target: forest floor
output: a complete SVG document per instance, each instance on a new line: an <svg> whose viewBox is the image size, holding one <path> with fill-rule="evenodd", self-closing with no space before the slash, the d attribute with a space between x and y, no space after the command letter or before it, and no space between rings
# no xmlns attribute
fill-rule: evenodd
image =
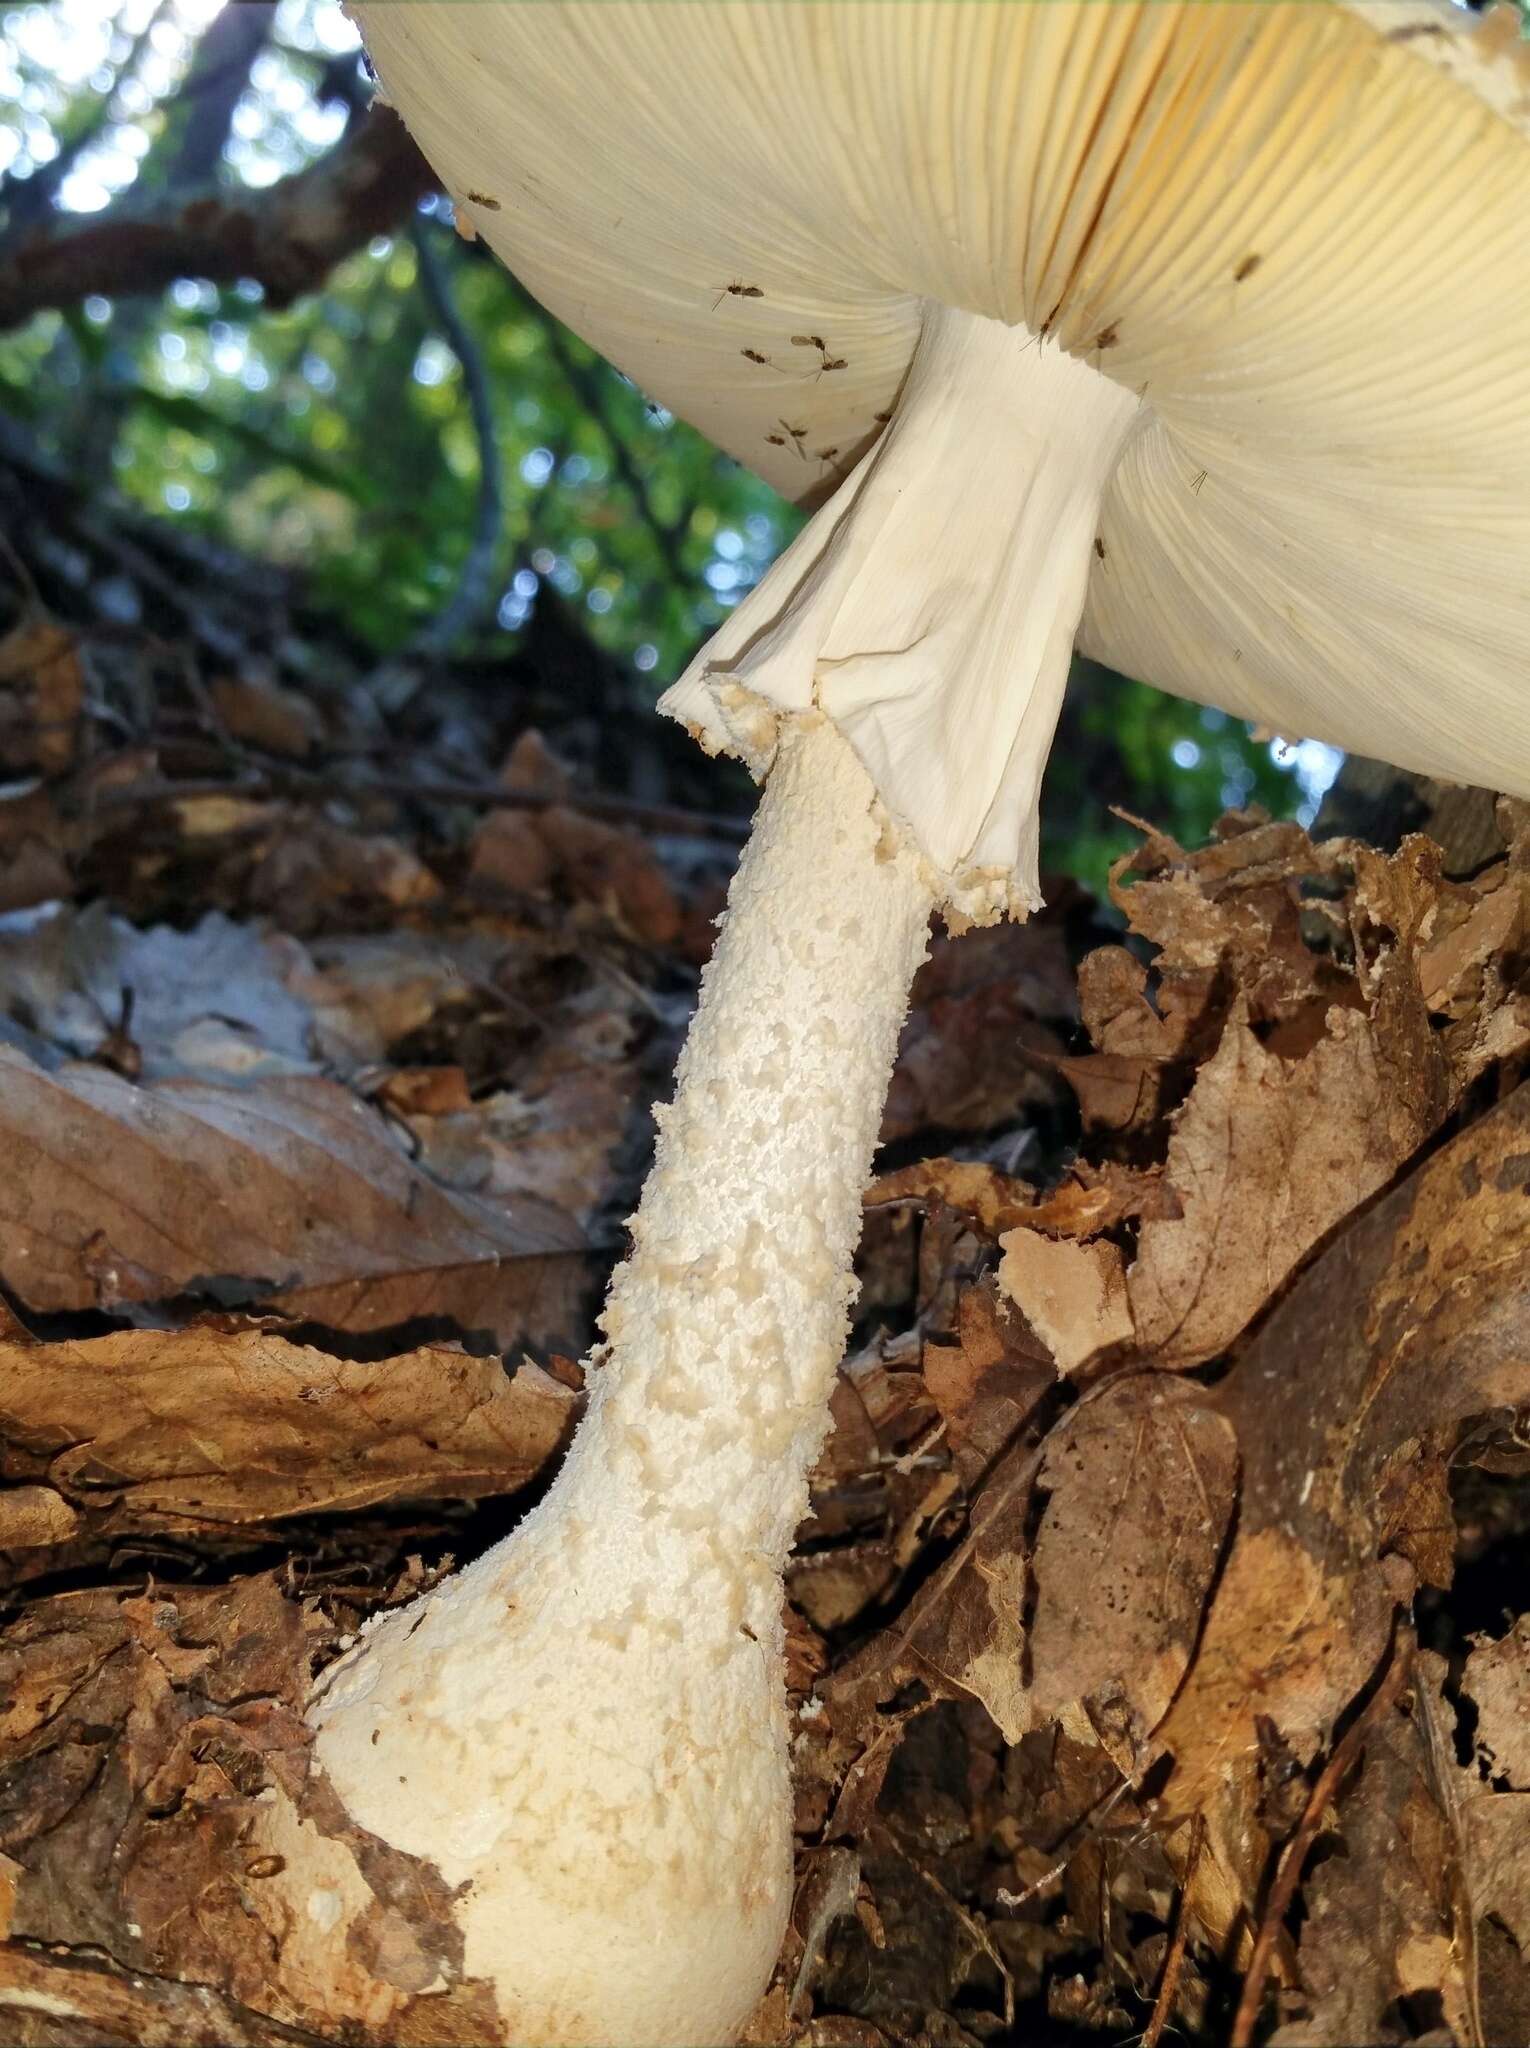
<svg viewBox="0 0 1530 2048"><path fill-rule="evenodd" d="M840 2048L1023 2042L1501 2042L1530 2040L1530 980L1530 809L1501 804L1497 848L1463 877L1417 836L1390 853L1239 813L1190 851L1147 828L1103 907L1063 882L1031 924L938 939L916 986L867 1203L857 1322L787 1586L801 1868L788 1947L746 2040ZM236 1855L238 1811L295 1762L310 1675L365 1618L485 1547L534 1499L578 1416L587 1348L741 835L730 786L595 791L602 743L567 679L496 700L394 678L391 719L353 650L321 646L280 589L153 557L144 537L91 535L76 516L68 547L18 554L0 666L0 1998L16 2047L362 2040L335 2028Z"/></svg>

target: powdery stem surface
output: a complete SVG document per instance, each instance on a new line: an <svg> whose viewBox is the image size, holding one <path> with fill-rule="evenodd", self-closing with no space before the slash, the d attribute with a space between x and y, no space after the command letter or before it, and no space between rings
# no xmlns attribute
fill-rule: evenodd
<svg viewBox="0 0 1530 2048"><path fill-rule="evenodd" d="M376 1623L332 1675L314 1709L318 1758L356 1821L464 1885L465 1970L495 1981L507 2039L526 2044L719 2042L732 2037L765 1986L791 1897L791 1838L782 1659L781 1570L802 1512L847 1326L861 1202L911 978L925 951L931 896L924 864L890 838L866 772L830 722L812 713L786 724L685 1050L626 1262L613 1281L587 1415L550 1493L503 1544L414 1605Z"/></svg>

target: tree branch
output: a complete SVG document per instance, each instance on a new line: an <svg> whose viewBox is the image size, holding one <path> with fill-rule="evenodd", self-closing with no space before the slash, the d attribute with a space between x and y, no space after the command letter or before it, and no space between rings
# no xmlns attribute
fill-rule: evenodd
<svg viewBox="0 0 1530 2048"><path fill-rule="evenodd" d="M0 332L12 329L42 311L73 307L91 295L119 298L159 292L188 275L221 284L249 278L261 285L271 306L280 308L321 284L338 262L376 235L391 231L438 182L394 112L377 105L319 161L263 190L215 187L149 209L113 211L106 219L64 219L52 232L30 234L0 266Z"/></svg>
<svg viewBox="0 0 1530 2048"><path fill-rule="evenodd" d="M417 220L413 234L422 291L438 331L459 362L478 447L480 468L473 533L467 557L453 595L412 640L405 656L436 655L446 650L485 610L501 542L503 515L500 462L491 384L479 349L455 302L444 266L432 244L430 224Z"/></svg>
<svg viewBox="0 0 1530 2048"><path fill-rule="evenodd" d="M247 86L254 64L272 33L276 11L274 0L238 0L238 4L226 4L203 33L175 103L184 106L183 125L166 172L169 189L195 188L214 176L228 138L236 106Z"/></svg>
<svg viewBox="0 0 1530 2048"><path fill-rule="evenodd" d="M544 320L547 348L578 401L601 428L611 454L614 470L627 490L635 508L652 537L669 576L681 588L691 587L696 579L681 559L687 520L667 521L657 512L643 470L609 416L599 371L585 366L567 346L557 323L528 297L525 302Z"/></svg>
<svg viewBox="0 0 1530 2048"><path fill-rule="evenodd" d="M59 189L81 158L103 138L112 125L116 96L123 83L135 76L155 29L172 12L173 0L161 0L133 39L123 60L116 66L110 88L99 96L88 120L71 139L63 143L54 159L35 168L23 179L10 172L0 182L0 205L5 211L5 234L7 242L19 236L47 214Z"/></svg>

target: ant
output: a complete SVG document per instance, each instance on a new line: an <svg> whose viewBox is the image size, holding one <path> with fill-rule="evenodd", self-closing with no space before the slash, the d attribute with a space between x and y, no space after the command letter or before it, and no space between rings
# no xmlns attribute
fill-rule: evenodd
<svg viewBox="0 0 1530 2048"><path fill-rule="evenodd" d="M764 294L760 287L735 280L723 287L714 301L712 311L716 310L726 296L744 299L754 299L763 298Z"/></svg>
<svg viewBox="0 0 1530 2048"><path fill-rule="evenodd" d="M779 447L788 446L788 438L801 459L807 460L803 444L807 431L805 426L794 427L783 418L777 422L785 431L784 435L775 433L767 434L765 438L768 444Z"/></svg>
<svg viewBox="0 0 1530 2048"><path fill-rule="evenodd" d="M815 334L796 334L791 337L791 344L796 347L810 347L818 350L821 360L818 375L847 367L847 359L843 357L831 358L824 338Z"/></svg>

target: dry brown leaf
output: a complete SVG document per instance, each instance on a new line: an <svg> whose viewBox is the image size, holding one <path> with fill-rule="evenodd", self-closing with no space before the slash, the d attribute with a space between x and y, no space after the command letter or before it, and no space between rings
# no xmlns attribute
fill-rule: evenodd
<svg viewBox="0 0 1530 2048"><path fill-rule="evenodd" d="M1179 1219L1145 1221L1128 1285L1139 1347L1156 1364L1184 1370L1219 1355L1268 1302L1303 1256L1324 1234L1388 1181L1442 1118L1447 1100L1443 1063L1437 1053L1408 1088L1398 1070L1392 1041L1359 1011L1335 1009L1328 1014L1328 1033L1303 1059L1285 1060L1261 1046L1241 1005L1230 1017L1215 1055L1202 1069L1170 1140L1165 1179L1182 1206Z"/></svg>
<svg viewBox="0 0 1530 2048"><path fill-rule="evenodd" d="M955 1551L911 1597L894 1628L883 1631L832 1675L820 1690L840 1738L862 1753L836 1808L836 1834L860 1834L900 1736L899 1723L878 1710L905 1685L916 1680L938 1696L978 1699L1009 1742L1016 1741L1035 1722L1025 1685L1023 1616L1028 1580L1026 1517L1036 1473L1035 1450L1021 1442L1001 1458L971 1507L966 1535Z"/></svg>
<svg viewBox="0 0 1530 2048"><path fill-rule="evenodd" d="M1055 1070L1076 1095L1085 1131L1122 1133L1144 1129L1152 1125L1161 1113L1166 1078L1162 1062L1142 1056L1095 1053L1065 1056L1054 1061Z"/></svg>
<svg viewBox="0 0 1530 2048"><path fill-rule="evenodd" d="M68 1542L81 1528L81 1516L50 1486L8 1485L0 1493L0 1551L44 1548ZM4 1431L4 1412L10 1389L0 1390L0 1431ZM9 1350L8 1346L0 1350L0 1359Z"/></svg>
<svg viewBox="0 0 1530 2048"><path fill-rule="evenodd" d="M440 1116L471 1111L473 1105L466 1074L460 1066L400 1068L385 1075L375 1097L396 1114L407 1120L416 1116Z"/></svg>
<svg viewBox="0 0 1530 2048"><path fill-rule="evenodd" d="M435 1115L410 1113L407 1122L419 1145L419 1162L446 1186L511 1208L526 1196L552 1205L585 1226L611 1196L619 1146L642 1106L643 1075L629 1053L634 1035L631 1016L598 987L562 1003L536 1054L518 1064L515 1088L495 1091L453 1112Z"/></svg>
<svg viewBox="0 0 1530 2048"><path fill-rule="evenodd" d="M1464 1806L1468 1855L1468 1875L1475 1909L1479 1916L1497 1918L1513 1937L1522 1958L1530 1959L1530 1793L1494 1793L1480 1787L1476 1795L1467 1799Z"/></svg>
<svg viewBox="0 0 1530 2048"><path fill-rule="evenodd" d="M1046 1442L1037 1486L1049 1495L1033 1556L1034 1610L1028 1647L1031 1713L1043 1720L1081 1701L1100 1738L1127 1776L1136 1776L1147 1738L1165 1714L1189 1664L1237 1499L1238 1452L1232 1429L1196 1387L1154 1373L1116 1381L1098 1399L1079 1405Z"/></svg>
<svg viewBox="0 0 1530 2048"><path fill-rule="evenodd" d="M1172 1217L1180 1213L1171 1193L1165 1189L1162 1173L1158 1168L1139 1170L1109 1160L1098 1166L1075 1159L1067 1177L1056 1184L1025 1215L1016 1219L1030 1229L1061 1238L1088 1239L1126 1223L1151 1218Z"/></svg>
<svg viewBox="0 0 1530 2048"><path fill-rule="evenodd" d="M1063 1048L1061 1034L1076 1018L1076 999L1062 921L1044 915L1024 925L1008 923L965 933L958 942L940 934L916 979L882 1125L882 1142L890 1143L920 1130L982 1131L1014 1123L1027 1105L1049 1103L1059 1097L1054 1068Z"/></svg>
<svg viewBox="0 0 1530 2048"><path fill-rule="evenodd" d="M478 931L421 932L395 930L389 932L314 939L307 947L290 938L270 942L282 949L283 979L288 990L313 1016L318 1052L342 1073L391 1058L394 1047L480 1000L475 992L494 984L496 969L507 954L518 961L525 950L514 941ZM531 948L539 961L547 948Z"/></svg>
<svg viewBox="0 0 1530 2048"><path fill-rule="evenodd" d="M284 2028L388 2048L493 2041L492 2000L461 1973L461 1947L440 1875L350 1827L327 1785L308 1776L309 1735L302 1718L314 1655L334 1648L334 1631L264 1576L125 1599L103 1590L35 1602L9 1630L0 1651L0 1678L12 1709L0 1729L0 1843L16 1866L9 1937L0 1948L0 2006L8 2009L6 2038L77 2048L113 2041L270 2048ZM348 1924L341 1967L319 1925L282 1880L296 1832L319 1837L330 1906ZM13 2016L47 2012L50 2029L30 2036L10 2028Z"/></svg>
<svg viewBox="0 0 1530 2048"><path fill-rule="evenodd" d="M1530 1617L1521 1615L1507 1633L1496 1641L1478 1637L1462 1674L1461 1687L1477 1706L1476 1752L1485 1774L1505 1780L1508 1789L1530 1794Z"/></svg>
<svg viewBox="0 0 1530 2048"><path fill-rule="evenodd" d="M944 1423L957 1471L968 1484L978 1479L1029 1418L1055 1381L1052 1361L999 1300L991 1278L964 1287L959 1295L955 1344L929 1342L923 1347L921 1369L924 1383Z"/></svg>
<svg viewBox="0 0 1530 2048"><path fill-rule="evenodd" d="M1251 1899L1264 1862L1257 1816L1260 1726L1268 1727L1303 1762L1327 1742L1335 1722L1377 1669L1388 1642L1395 1606L1415 1589L1414 1565L1400 1552L1383 1553L1400 1469L1447 1463L1467 1427L1524 1402L1530 1327L1530 1084L1438 1151L1343 1233L1291 1289L1209 1400L1233 1424L1244 1471L1238 1523L1194 1665L1158 1737L1177 1762L1164 1794L1167 1811L1208 1814L1211 1847L1235 1897Z"/></svg>
<svg viewBox="0 0 1530 2048"><path fill-rule="evenodd" d="M313 2036L276 2023L203 1985L141 1974L127 1975L88 1955L51 1953L17 1944L0 1948L0 2011L4 2011L6 2048L135 2048L268 2048L324 2048Z"/></svg>
<svg viewBox="0 0 1530 2048"><path fill-rule="evenodd" d="M1474 1998L1457 1941L1453 1871L1457 1850L1431 1786L1428 1753L1416 1719L1394 1710L1367 1737L1362 1765L1344 1790L1331 1830L1334 1852L1317 1861L1302 1890L1304 1910L1297 1961L1297 1986L1283 2000L1290 2017L1271 2036L1272 2048L1331 2048L1331 2043L1370 2043L1405 2038L1394 2030L1394 2014L1407 2000L1436 2001L1454 2042L1479 2040L1473 2016Z"/></svg>
<svg viewBox="0 0 1530 2048"><path fill-rule="evenodd" d="M1422 991L1430 1009L1441 1014L1451 1014L1474 993L1473 986L1490 960L1517 947L1523 940L1526 912L1526 877L1501 862L1472 885L1452 891L1446 914L1434 928L1419 960Z"/></svg>
<svg viewBox="0 0 1530 2048"><path fill-rule="evenodd" d="M490 814L477 829L470 852L470 881L479 889L534 896L557 892L576 902L590 905L642 943L658 948L673 948L681 929L682 911L670 880L646 841L632 833L568 807L555 805L533 812L498 811Z"/></svg>
<svg viewBox="0 0 1530 2048"><path fill-rule="evenodd" d="M491 897L495 893L513 896L538 897L551 890L556 872L555 857L542 830L539 817L530 810L504 809L489 812L475 830L468 854L468 886Z"/></svg>
<svg viewBox="0 0 1530 2048"><path fill-rule="evenodd" d="M213 679L209 688L210 700L231 737L257 748L292 758L305 758L323 737L323 720L311 698L275 684L227 675Z"/></svg>
<svg viewBox="0 0 1530 2048"><path fill-rule="evenodd" d="M568 795L573 787L573 773L538 728L528 726L514 740L500 768L499 779L506 789L513 792L556 798Z"/></svg>
<svg viewBox="0 0 1530 2048"><path fill-rule="evenodd" d="M1071 1374L1103 1350L1134 1340L1135 1326L1127 1292L1124 1257L1117 1245L1100 1239L1088 1243L1045 1237L1029 1227L1009 1230L1000 1240L1004 1255L998 1274L999 1286L1050 1350L1061 1375Z"/></svg>
<svg viewBox="0 0 1530 2048"><path fill-rule="evenodd" d="M424 1315L451 1317L462 1329L491 1331L499 1343L564 1339L576 1324L575 1298L583 1282L580 1233L563 1213L529 1197L499 1209L444 1191L409 1163L375 1112L334 1082L304 1075L237 1088L180 1080L142 1089L98 1068L76 1067L49 1073L0 1045L0 1277L18 1301L37 1311L103 1307L197 1293L263 1305L342 1329L381 1329Z"/></svg>
<svg viewBox="0 0 1530 2048"><path fill-rule="evenodd" d="M38 612L26 617L0 639L0 761L10 770L29 769L56 775L74 760L85 684L76 635Z"/></svg>
<svg viewBox="0 0 1530 2048"><path fill-rule="evenodd" d="M26 1020L28 1039L46 1065L60 1056L122 1066L120 1050L127 1037L135 1053L133 1078L154 1081L195 1074L209 1080L246 1082L259 1075L313 1071L310 1012L283 984L282 969L296 943L273 938L257 926L235 922L214 911L188 926L136 928L97 900L82 910L67 903L0 935L0 1012Z"/></svg>
<svg viewBox="0 0 1530 2048"><path fill-rule="evenodd" d="M287 931L304 932L341 916L382 909L393 915L418 911L441 899L442 885L426 864L403 842L385 835L352 832L314 812L283 808L268 819L273 827L246 883L249 905L279 918ZM220 833L234 828L224 823Z"/></svg>
<svg viewBox="0 0 1530 2048"><path fill-rule="evenodd" d="M1028 1217L1035 1196L1030 1184L985 1163L933 1157L877 1177L863 1198L869 1210L897 1202L940 1203L962 1212L993 1238Z"/></svg>
<svg viewBox="0 0 1530 2048"><path fill-rule="evenodd" d="M61 1542L41 1513L31 1539L6 1533L21 1497L37 1498L98 1533L227 1528L312 1512L355 1512L387 1500L472 1497L515 1490L555 1453L577 1411L577 1397L528 1360L509 1376L497 1360L474 1358L449 1345L432 1345L378 1363L339 1359L266 1331L195 1328L171 1332L127 1330L70 1344L0 1343L0 1476L28 1482L0 1495L0 1545Z"/></svg>

